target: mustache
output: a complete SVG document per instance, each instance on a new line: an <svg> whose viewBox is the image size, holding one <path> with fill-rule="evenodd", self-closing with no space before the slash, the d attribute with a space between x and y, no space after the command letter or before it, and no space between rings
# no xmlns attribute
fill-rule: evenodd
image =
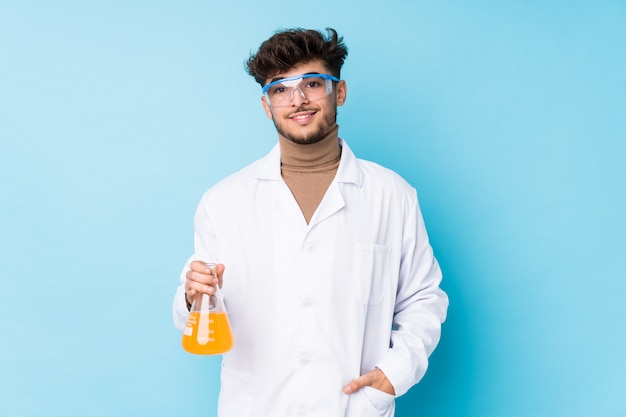
<svg viewBox="0 0 626 417"><path fill-rule="evenodd" d="M291 115L299 113L304 112L315 112L319 109L314 108L302 107L302 106L287 114L286 118L293 116Z"/></svg>

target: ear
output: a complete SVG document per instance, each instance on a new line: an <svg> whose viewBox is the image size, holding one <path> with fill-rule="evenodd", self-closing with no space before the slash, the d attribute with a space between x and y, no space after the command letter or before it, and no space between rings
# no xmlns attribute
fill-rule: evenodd
<svg viewBox="0 0 626 417"><path fill-rule="evenodd" d="M270 107L266 100L265 96L262 96L261 98L264 109L266 113L266 116L271 120L273 120L273 115Z"/></svg>
<svg viewBox="0 0 626 417"><path fill-rule="evenodd" d="M345 81L346 80L342 80L338 82L337 81L336 89L337 106L341 106L345 103L347 96L347 85Z"/></svg>

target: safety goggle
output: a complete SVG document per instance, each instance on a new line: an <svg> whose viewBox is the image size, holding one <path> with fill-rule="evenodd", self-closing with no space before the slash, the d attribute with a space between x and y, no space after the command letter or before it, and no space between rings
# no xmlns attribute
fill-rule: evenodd
<svg viewBox="0 0 626 417"><path fill-rule="evenodd" d="M333 86L333 81L337 82L340 81L337 77L331 75L314 73L312 74L305 74L288 77L274 81L263 87L262 91L271 107L277 107L288 106L292 103L295 91L297 90L303 99L311 101L319 99L331 94Z"/></svg>

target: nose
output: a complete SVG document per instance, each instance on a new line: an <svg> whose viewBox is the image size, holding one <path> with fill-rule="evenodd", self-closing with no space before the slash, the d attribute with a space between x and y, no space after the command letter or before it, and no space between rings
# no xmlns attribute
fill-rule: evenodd
<svg viewBox="0 0 626 417"><path fill-rule="evenodd" d="M308 103L309 101L303 91L297 86L296 86L292 88L291 96L291 100L290 101L292 106L296 107L300 106L300 104L304 103ZM295 92L297 91L298 93Z"/></svg>

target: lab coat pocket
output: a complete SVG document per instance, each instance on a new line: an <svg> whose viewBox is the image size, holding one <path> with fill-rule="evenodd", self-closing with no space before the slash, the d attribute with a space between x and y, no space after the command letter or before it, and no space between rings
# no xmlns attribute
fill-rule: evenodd
<svg viewBox="0 0 626 417"><path fill-rule="evenodd" d="M384 297L388 279L387 273L388 260L390 249L387 245L356 243L353 248L353 268L356 292L357 297L360 302L367 305L372 305L380 303Z"/></svg>
<svg viewBox="0 0 626 417"><path fill-rule="evenodd" d="M218 415L229 417L248 417L252 416L252 403L253 391L252 376L249 374L232 370L226 367L222 366L221 377L221 387L218 408Z"/></svg>
<svg viewBox="0 0 626 417"><path fill-rule="evenodd" d="M395 407L395 397L389 394L371 387L364 387L350 396L346 413L346 417L390 417L394 415Z"/></svg>

